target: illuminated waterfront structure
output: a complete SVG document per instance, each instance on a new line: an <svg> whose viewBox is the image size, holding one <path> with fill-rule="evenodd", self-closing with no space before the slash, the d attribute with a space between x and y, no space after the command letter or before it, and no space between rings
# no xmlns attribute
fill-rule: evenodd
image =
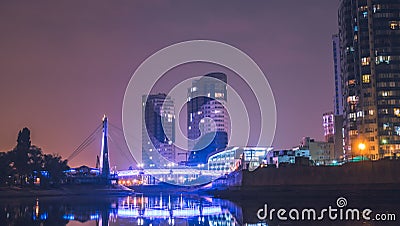
<svg viewBox="0 0 400 226"><path fill-rule="evenodd" d="M162 157L169 161L174 162L175 160L175 148L174 144L175 140L175 112L173 100L165 94L144 95L142 97L142 153L143 167L147 168L150 167L164 167L155 165L159 163L163 164L167 161L159 159L159 155L155 155L155 152L160 153Z"/></svg>
<svg viewBox="0 0 400 226"><path fill-rule="evenodd" d="M100 172L102 177L106 179L107 182L110 176L110 165L109 160L108 141L108 120L106 116L104 115L102 122L103 123L103 127L102 134L103 132L102 141L101 155L100 162Z"/></svg>
<svg viewBox="0 0 400 226"><path fill-rule="evenodd" d="M266 160L266 164L269 165L274 165L278 168L280 164L295 164L296 162L296 157L304 157L310 159L311 159L310 152L309 150L303 150L299 148L293 148L295 149L285 150L274 150L267 153Z"/></svg>
<svg viewBox="0 0 400 226"><path fill-rule="evenodd" d="M221 152L214 154L209 157L207 165L209 170L212 171L226 173L230 173L238 169L247 169L251 171L259 167L263 162L267 154L267 152L272 150L272 148L262 147L231 147Z"/></svg>
<svg viewBox="0 0 400 226"><path fill-rule="evenodd" d="M341 0L338 13L340 48L340 71L342 78L344 105L344 127L345 149L347 157L358 156L366 156L370 159L375 160L388 156L392 156L400 151L400 24L400 0L394 0L364 0L360 1L348 0ZM365 149L361 150L357 147L361 143L365 144Z"/></svg>
<svg viewBox="0 0 400 226"><path fill-rule="evenodd" d="M185 185L196 184L199 178L215 179L225 174L230 173L236 170L247 169L252 171L262 165L266 157L267 153L274 149L271 147L229 147L224 150L211 155L210 156L205 164L199 162L197 165L190 168L182 168L170 166L165 167L165 169L156 169L148 168L150 169L126 170L118 171L119 184L128 186L142 184L156 184L160 182L164 182ZM151 179L155 177L157 180Z"/></svg>
<svg viewBox="0 0 400 226"><path fill-rule="evenodd" d="M213 153L222 150L227 146L228 140L228 134L230 123L228 113L224 106L227 101L227 90L226 86L227 82L227 76L222 73L210 73L192 82L192 87L188 89L188 94L187 111L188 117L187 121L188 127L188 136L189 140L188 145L188 149L191 151L188 160L189 165L206 164L207 162L207 158Z"/></svg>
<svg viewBox="0 0 400 226"><path fill-rule="evenodd" d="M116 174L110 172L110 168L108 135L108 119L104 114L102 121L102 126L97 128L95 132L93 132L84 142L86 146L88 141L93 139L93 137L98 131L101 127L102 137L100 156L100 160L98 156L97 157L96 168L92 168L84 165L76 168L71 168L66 171L65 172L67 176L67 182L74 184L111 184L117 182ZM75 156L83 150L84 145L81 144L70 156L70 158Z"/></svg>

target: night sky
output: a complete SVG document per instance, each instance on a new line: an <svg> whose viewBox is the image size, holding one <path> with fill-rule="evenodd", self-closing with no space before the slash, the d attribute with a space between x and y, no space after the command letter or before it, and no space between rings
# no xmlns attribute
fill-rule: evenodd
<svg viewBox="0 0 400 226"><path fill-rule="evenodd" d="M125 89L133 72L147 57L166 46L186 40L205 39L220 41L235 46L249 55L261 67L269 82L275 97L277 112L277 127L273 146L277 148L289 148L298 144L303 135L323 140L322 113L333 110L333 58L331 36L337 32L337 16L338 0L314 0L228 1L52 1L45 1L0 1L0 151L8 151L15 147L18 131L24 127L30 128L32 142L48 153L58 153L64 157L68 157L100 123L103 113L107 114L114 125L121 128L122 105ZM130 159L126 157L123 137L121 132L119 137L113 138L116 147L111 146L111 164L123 169L132 164ZM88 149L70 162L70 166L87 165L94 166L96 156L100 150L100 137ZM210 68L197 66L168 73L172 81L178 82L189 75L196 76L209 72ZM137 117L141 117L141 107L137 106Z"/></svg>

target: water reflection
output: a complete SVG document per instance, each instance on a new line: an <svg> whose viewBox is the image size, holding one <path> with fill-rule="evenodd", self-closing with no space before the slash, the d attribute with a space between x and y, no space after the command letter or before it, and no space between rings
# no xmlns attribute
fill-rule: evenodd
<svg viewBox="0 0 400 226"><path fill-rule="evenodd" d="M378 225L396 225L400 221L390 222L367 222L363 221L341 222L334 221L312 222L308 221L302 222L282 222L277 220L262 222L258 220L256 214L258 209L268 202L268 205L279 208L310 207L326 207L336 200L331 197L299 197L273 196L254 199L242 199L236 202L208 197L177 195L168 195L148 196L140 194L126 197L81 197L77 196L52 198L6 199L0 200L0 225L50 225L54 226L61 225L75 226L88 225L108 225L112 226L133 225L223 225L271 226L284 225ZM377 211L383 212L387 211L396 212L400 218L398 197L392 195L387 198L374 198L372 194L367 197L348 198L349 204L355 207L370 207Z"/></svg>
<svg viewBox="0 0 400 226"><path fill-rule="evenodd" d="M241 208L229 201L205 197L172 196L159 194L159 196L153 196L137 195L120 198L86 198L80 197L58 198L44 198L34 199L8 200L0 204L0 221L6 225L73 225L77 222L85 223L90 222L94 225L242 225L241 216Z"/></svg>
<svg viewBox="0 0 400 226"><path fill-rule="evenodd" d="M112 215L112 221L118 222L127 219L131 220L132 219L136 220L138 225L152 223L174 225L176 224L181 225L185 223L195 223L202 224L215 221L214 219L222 219L226 222L230 222L234 225L237 224L236 219L229 211L230 206L235 206L231 203L214 200L211 198L201 198L197 199L184 197L182 195L177 197L160 195L159 197L150 197L140 196L128 197L119 202L117 215Z"/></svg>

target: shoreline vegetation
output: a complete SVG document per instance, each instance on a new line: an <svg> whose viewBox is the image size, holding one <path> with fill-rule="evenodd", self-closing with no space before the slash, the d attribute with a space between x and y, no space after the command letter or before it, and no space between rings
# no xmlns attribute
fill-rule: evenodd
<svg viewBox="0 0 400 226"><path fill-rule="evenodd" d="M31 133L29 129L25 127L18 133L17 144L14 149L7 152L0 152L0 186L11 187L31 187L39 185L43 187L56 187L65 182L66 178L65 171L69 169L67 160L63 160L62 157L57 154L47 154L43 153L42 149L36 146L31 144L31 139L30 137Z"/></svg>

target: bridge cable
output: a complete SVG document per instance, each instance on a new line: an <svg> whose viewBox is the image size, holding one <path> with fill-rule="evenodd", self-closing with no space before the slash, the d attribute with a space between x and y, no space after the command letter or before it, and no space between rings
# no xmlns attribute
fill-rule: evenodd
<svg viewBox="0 0 400 226"><path fill-rule="evenodd" d="M117 138L118 134L115 133L114 130L109 130L109 135L110 141L116 145L118 150L119 150L120 154L122 154L125 158L129 159L130 157L133 161L137 162L136 161L133 156L131 152L128 149L129 155L124 151L122 149L120 143L116 140L113 139L114 134Z"/></svg>
<svg viewBox="0 0 400 226"><path fill-rule="evenodd" d="M67 159L69 161L73 159L75 157L80 153L96 139L95 135L99 132L102 127L102 124L98 125L95 130L79 145Z"/></svg>
<svg viewBox="0 0 400 226"><path fill-rule="evenodd" d="M126 134L130 137L134 139L139 143L143 142L140 140L142 139L139 139L134 136L130 134L124 133L124 130L121 128L109 122L109 125L114 128L120 131L123 135Z"/></svg>
<svg viewBox="0 0 400 226"><path fill-rule="evenodd" d="M122 133L122 135L124 138L125 141L125 134L129 136L129 137L134 139L135 140L140 144L142 143L142 141L138 139L134 136L133 135L124 133L124 130L121 128L111 123L109 123L109 128L113 128L117 130ZM130 149L128 148L129 153L132 157L132 159L136 162L138 162L134 157Z"/></svg>

